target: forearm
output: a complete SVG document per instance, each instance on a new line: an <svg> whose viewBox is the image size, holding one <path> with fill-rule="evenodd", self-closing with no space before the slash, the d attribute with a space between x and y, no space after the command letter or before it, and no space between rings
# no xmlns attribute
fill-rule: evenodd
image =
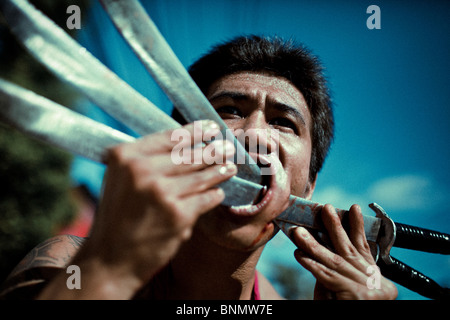
<svg viewBox="0 0 450 320"><path fill-rule="evenodd" d="M47 300L109 300L123 300L130 299L142 285L141 280L136 277L123 267L116 267L108 266L96 258L90 258L88 259L76 259L70 264L79 266L79 278L80 284L79 288L71 288L69 278L71 274L66 273L64 269L52 280L48 284L39 295L36 299Z"/></svg>
<svg viewBox="0 0 450 320"><path fill-rule="evenodd" d="M171 140L172 130L144 137L133 143L120 145L110 149L106 160L108 167L106 172L103 194L89 238L69 265L79 266L81 289L71 289L67 287L68 274L61 272L45 288L40 295L39 299L129 299L175 256L181 244L188 239L199 216L208 212L220 204L225 196L223 190L215 186L237 174L237 167L233 164L227 164L226 159L234 155L234 147L232 143L220 140L211 143L219 160L217 164L202 163L198 164L187 163L175 164L172 160L172 150L179 142ZM202 137L210 137L212 132L220 133L218 125L210 121L200 123L200 130L211 133ZM182 128L189 137L193 137L197 124L191 124ZM192 158L195 156L194 152L189 146L187 155Z"/></svg>

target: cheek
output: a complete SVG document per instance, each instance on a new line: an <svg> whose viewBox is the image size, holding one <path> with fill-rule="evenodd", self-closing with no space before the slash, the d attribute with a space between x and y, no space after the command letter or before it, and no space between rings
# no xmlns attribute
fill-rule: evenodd
<svg viewBox="0 0 450 320"><path fill-rule="evenodd" d="M291 147L280 151L280 158L287 173L290 179L291 190L291 194L298 196L304 196L308 185L309 173L311 154L311 149L303 144L296 142L296 148ZM294 143L289 146L295 145Z"/></svg>
<svg viewBox="0 0 450 320"><path fill-rule="evenodd" d="M296 196L300 197L304 197L306 196L306 192L308 188L308 175L302 175L301 177L297 177L291 181L291 193Z"/></svg>

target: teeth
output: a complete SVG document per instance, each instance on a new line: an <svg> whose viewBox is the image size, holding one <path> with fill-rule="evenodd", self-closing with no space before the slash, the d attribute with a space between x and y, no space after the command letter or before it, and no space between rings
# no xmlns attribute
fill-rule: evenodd
<svg viewBox="0 0 450 320"><path fill-rule="evenodd" d="M235 206L231 206L232 209L235 210L248 213L253 213L263 207L267 204L267 199L268 198L264 197L267 191L267 187L265 185L262 191L263 191L263 197L262 201L256 204L247 205Z"/></svg>
<svg viewBox="0 0 450 320"><path fill-rule="evenodd" d="M259 196L254 200L258 203L248 204L249 205L234 206L229 207L234 211L244 213L251 214L259 210L267 204L268 200L266 196L268 192L268 186L264 185L261 190Z"/></svg>
<svg viewBox="0 0 450 320"><path fill-rule="evenodd" d="M248 213L250 214L255 212L256 211L260 208L260 205L244 205L240 206L232 206L231 208L238 211Z"/></svg>
<svg viewBox="0 0 450 320"><path fill-rule="evenodd" d="M248 210L252 208L255 205L243 205L239 206L231 206L232 209L244 210L244 209Z"/></svg>

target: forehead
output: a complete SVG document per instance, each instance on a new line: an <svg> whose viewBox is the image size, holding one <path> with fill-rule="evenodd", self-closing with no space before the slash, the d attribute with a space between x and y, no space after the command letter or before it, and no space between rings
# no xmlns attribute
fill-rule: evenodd
<svg viewBox="0 0 450 320"><path fill-rule="evenodd" d="M209 98L222 91L228 91L241 93L245 94L254 99L261 98L267 99L286 104L296 108L300 111L309 115L309 111L303 95L290 81L283 77L272 75L268 73L248 72L240 72L225 76L214 82L209 89L207 93L208 98Z"/></svg>

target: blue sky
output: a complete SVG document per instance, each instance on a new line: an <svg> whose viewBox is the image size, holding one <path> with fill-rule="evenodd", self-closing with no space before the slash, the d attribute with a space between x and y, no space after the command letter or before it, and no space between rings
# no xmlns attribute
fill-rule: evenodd
<svg viewBox="0 0 450 320"><path fill-rule="evenodd" d="M170 1L142 1L154 21L184 65L188 66L214 44L242 34L276 35L302 42L319 56L325 67L333 97L336 127L336 138L319 178L313 200L323 203L329 202L340 208L347 208L354 203L361 204L367 214L371 214L367 205L372 202L382 205L395 221L421 226L450 233L450 221L446 201L450 192L449 135L450 67L450 23L448 17L450 2L446 1L265 1L174 0ZM96 3L80 29L79 41L120 76L162 109L169 111L171 105L112 26L108 18ZM395 256L445 285L450 286L450 257L395 249ZM288 264L297 264L292 255L293 247L281 234L270 245L264 253L260 268L270 274L270 261L284 261ZM101 173L97 166L78 159L74 166L74 178L91 183L93 191L98 190ZM377 4L381 10L381 30L369 30L366 26L367 6ZM400 299L421 299L418 295L400 287ZM97 120L104 116L94 109L85 111ZM97 171L88 173L86 164Z"/></svg>

